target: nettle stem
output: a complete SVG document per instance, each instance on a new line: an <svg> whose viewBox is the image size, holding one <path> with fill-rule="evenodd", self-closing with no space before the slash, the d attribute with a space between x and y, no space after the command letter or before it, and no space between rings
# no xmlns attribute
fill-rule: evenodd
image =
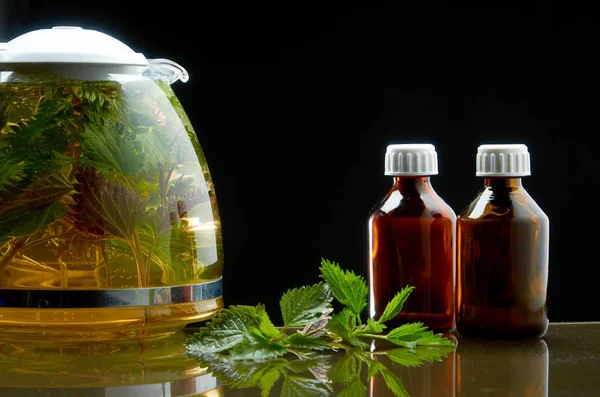
<svg viewBox="0 0 600 397"><path fill-rule="evenodd" d="M143 270L144 264L143 255L141 243L137 231L134 231L132 237L132 241L129 241L130 247L131 245L134 258L136 263L138 280L138 287L141 288L145 287L145 281L146 279L144 269Z"/></svg>
<svg viewBox="0 0 600 397"><path fill-rule="evenodd" d="M6 244L9 246L0 259L0 269L8 265L12 260L18 253L26 243L28 237L24 238L14 238Z"/></svg>
<svg viewBox="0 0 600 397"><path fill-rule="evenodd" d="M150 283L150 268L152 261L152 256L158 237L155 237L153 240L148 253L148 259L146 263L144 268L145 268L146 275L145 282L148 287Z"/></svg>
<svg viewBox="0 0 600 397"><path fill-rule="evenodd" d="M355 336L362 337L376 339L384 340L388 340L387 335L383 335L367 333L362 333Z"/></svg>

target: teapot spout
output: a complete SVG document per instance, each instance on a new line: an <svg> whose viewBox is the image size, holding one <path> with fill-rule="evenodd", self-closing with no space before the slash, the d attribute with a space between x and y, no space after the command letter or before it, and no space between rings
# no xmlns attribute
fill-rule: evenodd
<svg viewBox="0 0 600 397"><path fill-rule="evenodd" d="M148 59L148 68L146 72L147 75L154 80L161 80L166 82L170 85L179 80L186 83L189 79L189 75L185 68L173 61L167 59L157 58L157 59Z"/></svg>

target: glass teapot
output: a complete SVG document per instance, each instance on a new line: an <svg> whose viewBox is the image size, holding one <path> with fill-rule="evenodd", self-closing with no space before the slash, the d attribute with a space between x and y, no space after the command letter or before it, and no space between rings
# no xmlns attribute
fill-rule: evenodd
<svg viewBox="0 0 600 397"><path fill-rule="evenodd" d="M212 178L196 134L170 84L189 79L184 68L170 60L146 58L118 40L102 32L74 27L56 27L29 32L0 45L0 335L5 338L75 340L109 340L147 338L167 335L189 324L210 318L223 308L222 291L223 254L221 226Z"/></svg>

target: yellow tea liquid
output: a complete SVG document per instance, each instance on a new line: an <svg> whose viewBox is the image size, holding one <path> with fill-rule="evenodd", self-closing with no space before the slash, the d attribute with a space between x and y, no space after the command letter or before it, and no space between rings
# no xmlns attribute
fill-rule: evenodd
<svg viewBox="0 0 600 397"><path fill-rule="evenodd" d="M220 283L223 264L221 226L212 179L203 153L191 124L169 86L146 78L127 79L111 76L105 81L46 80L43 76L13 75L0 84L0 333L34 339L47 337L93 340L131 338L164 334L179 329L186 324L210 318L223 307L220 288L202 289L203 285ZM138 293L155 297L151 302L134 303ZM123 291L127 291L125 301L112 298ZM61 291L50 298L44 297L44 291ZM78 295L73 291L87 291Z"/></svg>

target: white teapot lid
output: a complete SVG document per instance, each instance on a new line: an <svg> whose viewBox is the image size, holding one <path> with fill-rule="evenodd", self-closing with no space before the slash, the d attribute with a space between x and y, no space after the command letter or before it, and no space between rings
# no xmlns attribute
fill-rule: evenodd
<svg viewBox="0 0 600 397"><path fill-rule="evenodd" d="M50 29L39 29L21 35L11 40L7 43L0 43L0 70L11 70L19 65L52 64L67 65L114 66L140 72L148 66L148 61L144 55L133 50L127 45L107 34L97 31L74 26L57 26Z"/></svg>

